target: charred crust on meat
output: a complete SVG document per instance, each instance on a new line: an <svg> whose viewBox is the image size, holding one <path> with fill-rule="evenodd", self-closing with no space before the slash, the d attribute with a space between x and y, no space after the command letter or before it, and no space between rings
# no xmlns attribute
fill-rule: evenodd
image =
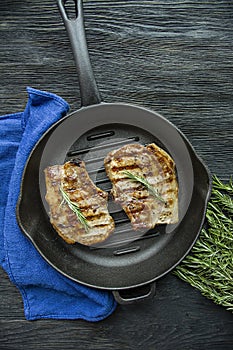
<svg viewBox="0 0 233 350"><path fill-rule="evenodd" d="M83 162L80 158L73 158L75 159L70 159L69 162L70 164L80 167Z"/></svg>
<svg viewBox="0 0 233 350"><path fill-rule="evenodd" d="M46 194L45 198L49 205L50 211L50 221L52 225L58 233L68 244L77 243L75 242L87 245L91 245L106 240L113 231L115 227L113 218L110 215L107 208L107 203L108 193L96 187L90 178L86 170L84 161L78 163L69 161L62 165L56 165L45 168ZM75 213L63 199L62 194L60 190L61 186L66 192L71 201L76 204L83 214L88 225L88 231L86 231Z"/></svg>
<svg viewBox="0 0 233 350"><path fill-rule="evenodd" d="M133 229L137 230L141 227L150 229L161 223L174 223L178 222L178 184L176 178L175 163L169 154L156 145L152 144L145 146L138 144L129 144L110 152L105 159L105 166L106 172L112 183L113 187L111 191L115 201L119 203L130 219ZM144 186L143 187L137 183L124 176L124 170L128 170L151 181L152 185L163 198L163 202L156 201Z"/></svg>

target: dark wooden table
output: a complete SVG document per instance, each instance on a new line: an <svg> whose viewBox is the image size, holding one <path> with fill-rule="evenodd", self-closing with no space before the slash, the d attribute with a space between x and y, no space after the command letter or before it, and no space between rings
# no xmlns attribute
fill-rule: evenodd
<svg viewBox="0 0 233 350"><path fill-rule="evenodd" d="M233 80L233 1L131 0L120 1L86 0L84 6L88 46L98 86L105 102L128 102L147 107L164 115L186 134L197 152L207 164L211 172L216 174L223 180L228 180L232 173L233 100L232 96ZM153 299L137 305L121 306L107 319L98 323L90 323L83 321L53 320L25 321L22 302L19 292L10 282L5 272L0 270L0 349L35 349L84 349L95 350L99 349L192 350L222 350L233 349L233 318L230 312L208 300L192 287L170 273L157 282L157 294ZM80 107L80 99L77 75L67 36L57 9L56 1L2 0L0 4L0 59L1 81L0 88L1 114L16 112L24 109L27 98L25 87L30 86L56 93L68 101L72 111Z"/></svg>

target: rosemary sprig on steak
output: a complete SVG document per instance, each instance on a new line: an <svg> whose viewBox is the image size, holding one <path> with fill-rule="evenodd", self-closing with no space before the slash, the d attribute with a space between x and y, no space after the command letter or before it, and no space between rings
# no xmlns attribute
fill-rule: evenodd
<svg viewBox="0 0 233 350"><path fill-rule="evenodd" d="M161 197L153 186L147 181L145 177L137 175L138 174L133 174L133 173L127 170L124 170L123 172L127 177L133 181L138 182L144 185L149 192L157 199L162 202L165 203L165 200Z"/></svg>
<svg viewBox="0 0 233 350"><path fill-rule="evenodd" d="M130 220L134 230L149 230L160 224L172 224L177 223L179 219L178 206L178 183L176 178L175 163L169 154L153 143L146 146L134 143L136 144L128 144L108 153L104 160L106 173L112 183L111 194L115 202L121 206Z"/></svg>
<svg viewBox="0 0 233 350"><path fill-rule="evenodd" d="M71 201L68 195L61 185L60 189L63 199L67 204L71 210L75 213L79 221L83 226L86 232L88 231L90 227L89 226L87 220L83 214L80 209L77 205L77 204Z"/></svg>
<svg viewBox="0 0 233 350"><path fill-rule="evenodd" d="M45 170L46 193L45 198L49 206L49 218L52 225L59 235L66 243L71 244L79 243L84 245L89 246L102 242L108 238L113 231L115 227L113 218L109 215L107 203L108 193L97 187L90 178L83 161L77 162L72 160L66 162L62 165L54 165L48 166Z"/></svg>

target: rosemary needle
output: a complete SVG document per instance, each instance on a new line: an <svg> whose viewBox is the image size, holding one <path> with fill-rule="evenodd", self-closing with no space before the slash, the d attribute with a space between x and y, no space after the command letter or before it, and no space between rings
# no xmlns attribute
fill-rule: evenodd
<svg viewBox="0 0 233 350"><path fill-rule="evenodd" d="M71 210L75 213L79 221L83 226L86 232L87 232L90 227L89 226L87 220L83 214L80 209L75 202L71 201L68 195L65 190L64 190L61 185L60 189L63 199L67 204Z"/></svg>
<svg viewBox="0 0 233 350"><path fill-rule="evenodd" d="M133 174L133 173L127 170L124 170L123 172L127 177L133 181L138 182L144 185L149 192L157 199L164 203L165 203L165 200L161 197L153 186L147 181L145 177L137 175L138 174Z"/></svg>

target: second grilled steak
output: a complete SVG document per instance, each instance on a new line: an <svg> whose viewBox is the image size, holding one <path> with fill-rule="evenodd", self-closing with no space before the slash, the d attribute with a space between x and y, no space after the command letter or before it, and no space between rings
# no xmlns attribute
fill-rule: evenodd
<svg viewBox="0 0 233 350"><path fill-rule="evenodd" d="M113 218L108 214L107 203L108 194L94 185L86 170L84 162L74 162L70 161L62 165L58 165L50 166L45 169L45 174L47 194L45 198L49 205L50 215L50 222L61 237L68 243L73 243L78 242L85 245L92 245L103 241L107 239L115 227ZM84 221L85 225L79 220L76 214L68 204L77 206L84 217ZM68 202L64 198L64 194L67 196Z"/></svg>
<svg viewBox="0 0 233 350"><path fill-rule="evenodd" d="M175 164L171 157L163 150L154 144L151 144L145 147L139 144L129 144L110 152L105 159L105 168L108 176L112 183L113 187L111 192L116 202L120 204L128 216L131 221L133 229L137 230L150 229L154 227L158 224L170 224L178 222L178 186L175 171ZM130 173L144 178L157 192L159 197L153 196L147 188L139 182L133 181L126 174L126 170Z"/></svg>

